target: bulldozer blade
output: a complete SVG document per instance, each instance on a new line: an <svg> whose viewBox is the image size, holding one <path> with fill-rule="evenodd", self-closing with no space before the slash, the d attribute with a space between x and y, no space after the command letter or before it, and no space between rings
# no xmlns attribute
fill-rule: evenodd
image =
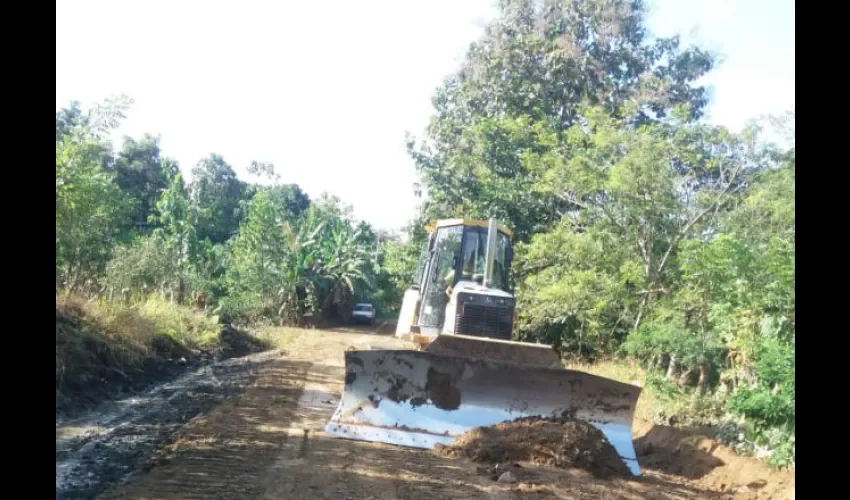
<svg viewBox="0 0 850 500"><path fill-rule="evenodd" d="M477 337L455 334L446 334L435 337L424 350L439 355L475 359L509 362L524 365L555 368L560 366L560 358L551 345L511 341L482 337Z"/></svg>
<svg viewBox="0 0 850 500"><path fill-rule="evenodd" d="M522 417L536 416L543 417L569 416L587 421L603 432L634 475L640 472L632 440L632 419L641 388L578 371L538 367L488 360L443 356L425 351L397 350L362 350L345 352L346 375L344 392L337 409L324 430L328 434L344 438L421 448L431 448L437 443L450 444L461 434L475 427L488 426Z"/></svg>

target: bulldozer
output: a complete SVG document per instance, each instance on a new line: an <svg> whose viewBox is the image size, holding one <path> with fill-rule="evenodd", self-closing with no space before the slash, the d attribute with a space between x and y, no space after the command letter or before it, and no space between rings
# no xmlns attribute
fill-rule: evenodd
<svg viewBox="0 0 850 500"><path fill-rule="evenodd" d="M641 388L576 370L562 369L558 354L551 345L512 340L517 320L515 300L508 282L513 255L512 232L492 218L488 220L447 219L435 221L427 227L429 237L417 269L415 283L405 292L394 335L412 341L416 349L348 350L345 354L345 387L339 404L324 432L336 437L421 448L452 444L457 436L475 427L487 426L524 417L570 417L585 420L600 429L635 476L640 470L632 440L632 420Z"/></svg>

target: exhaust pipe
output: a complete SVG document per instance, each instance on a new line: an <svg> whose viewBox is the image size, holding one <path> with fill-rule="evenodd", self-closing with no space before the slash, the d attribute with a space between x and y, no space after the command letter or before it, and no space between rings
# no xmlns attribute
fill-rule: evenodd
<svg viewBox="0 0 850 500"><path fill-rule="evenodd" d="M494 260L496 247L498 228L497 219L490 217L488 224L488 232L485 259L484 277L483 282L484 286L489 288L491 286L494 269Z"/></svg>

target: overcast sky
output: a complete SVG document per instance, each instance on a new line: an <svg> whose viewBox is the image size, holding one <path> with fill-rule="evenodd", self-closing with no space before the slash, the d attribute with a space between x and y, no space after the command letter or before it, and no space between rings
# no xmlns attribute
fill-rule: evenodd
<svg viewBox="0 0 850 500"><path fill-rule="evenodd" d="M458 67L469 44L481 35L484 23L493 16L493 0L326 0L322 2L255 1L57 0L57 109L76 99L85 105L122 92L136 101L119 133L137 137L147 132L160 135L163 154L176 158L185 172L209 152L221 153L243 179L250 160L272 161L285 182L299 183L313 198L327 190L353 205L357 216L381 228L396 228L411 218L415 204L411 187L417 178L404 144L406 130L420 137L431 115L430 97L443 78ZM790 110L795 104L795 16L793 0L654 0L649 28L658 36L677 34L724 55L721 65L704 80L712 89L708 120L737 130L753 117Z"/></svg>

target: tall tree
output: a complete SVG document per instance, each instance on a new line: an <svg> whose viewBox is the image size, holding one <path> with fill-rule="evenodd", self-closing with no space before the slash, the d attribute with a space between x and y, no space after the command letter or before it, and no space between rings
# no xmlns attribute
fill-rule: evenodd
<svg viewBox="0 0 850 500"><path fill-rule="evenodd" d="M61 108L56 114L56 140L59 141L66 135L70 133L74 130L81 130L86 124L86 115L83 111L79 101L72 101L67 108Z"/></svg>
<svg viewBox="0 0 850 500"><path fill-rule="evenodd" d="M230 276L235 293L251 294L266 304L269 308L273 307L271 299L281 287L281 274L288 250L285 234L282 226L284 222L281 207L273 203L268 192L260 192L250 201L245 222L241 225L238 237L234 241L233 267Z"/></svg>
<svg viewBox="0 0 850 500"><path fill-rule="evenodd" d="M192 171L193 179L191 186L192 199L199 212L198 236L201 240L208 239L213 243L223 243L232 237L238 229L240 221L240 205L246 194L246 184L238 179L232 167L218 154L212 154L206 158L200 161Z"/></svg>
<svg viewBox="0 0 850 500"><path fill-rule="evenodd" d="M56 142L87 142L85 153L90 161L97 163L104 169L110 169L113 161L112 152L112 146L109 141L108 132L117 126L117 121L124 118L124 113L133 102L128 98L122 96L108 99L101 103L97 104L87 110L83 110L79 101L72 101L68 107L62 108L56 112Z"/></svg>
<svg viewBox="0 0 850 500"><path fill-rule="evenodd" d="M178 270L177 283L177 299L179 303L184 303L188 280L198 264L201 250L197 236L197 211L190 201L189 195L179 172L168 173L168 187L162 194L156 205L156 214L150 217L160 226L153 233L154 237L170 250L169 254L174 256L176 260L173 267Z"/></svg>
<svg viewBox="0 0 850 500"><path fill-rule="evenodd" d="M113 168L116 175L116 181L120 188L137 202L137 208L133 223L137 227L146 226L153 212L157 202L169 185L169 177L178 173L177 163L167 158L162 158L159 143L159 138L146 134L139 140L135 140L129 137L125 137L122 147L115 159Z"/></svg>
<svg viewBox="0 0 850 500"><path fill-rule="evenodd" d="M578 207L564 214L559 225L550 233L536 236L518 261L518 275L524 280L519 292L522 305L526 307L527 327L538 333L567 328L566 335L603 335L616 342L637 329L658 300L673 293L681 280L678 258L683 242L716 234L722 229L720 216L733 206L731 202L740 199L753 176L771 165L772 153L758 146L750 131L737 137L724 129L690 122L687 114L634 128L630 117L613 118L602 108L587 110L584 125L570 129L553 162L533 163L539 176L536 189Z"/></svg>
<svg viewBox="0 0 850 500"><path fill-rule="evenodd" d="M431 199L433 215L463 214L477 217L498 216L511 224L520 240L527 240L532 233L550 227L571 204L552 196L544 196L531 188L537 174L529 170L527 154L540 155L550 146L539 139L541 133L559 141L559 134L576 123L584 104L600 106L610 113L619 114L626 103L638 102L640 111L629 115L637 124L664 117L675 106L686 103L691 117L699 117L706 102L706 92L692 84L712 67L712 57L697 48L681 49L678 38L651 40L645 29L646 8L640 0L547 0L541 3L530 0L501 0L497 19L487 27L484 38L471 46L461 70L447 80L432 98L436 111L423 144L408 143Z"/></svg>
<svg viewBox="0 0 850 500"><path fill-rule="evenodd" d="M283 210L283 217L289 220L294 221L305 212L311 203L307 194L302 191L299 185L295 184L282 184L267 188L266 191L272 202Z"/></svg>
<svg viewBox="0 0 850 500"><path fill-rule="evenodd" d="M121 194L112 174L103 168L104 158L109 152L108 134L115 128L131 103L127 98L109 99L84 113L75 111L70 114L77 117L62 125L62 132L56 143L56 263L57 281L72 291L88 281L94 283L105 268L111 249L117 241L120 223L133 207ZM57 113L57 135L60 128Z"/></svg>

